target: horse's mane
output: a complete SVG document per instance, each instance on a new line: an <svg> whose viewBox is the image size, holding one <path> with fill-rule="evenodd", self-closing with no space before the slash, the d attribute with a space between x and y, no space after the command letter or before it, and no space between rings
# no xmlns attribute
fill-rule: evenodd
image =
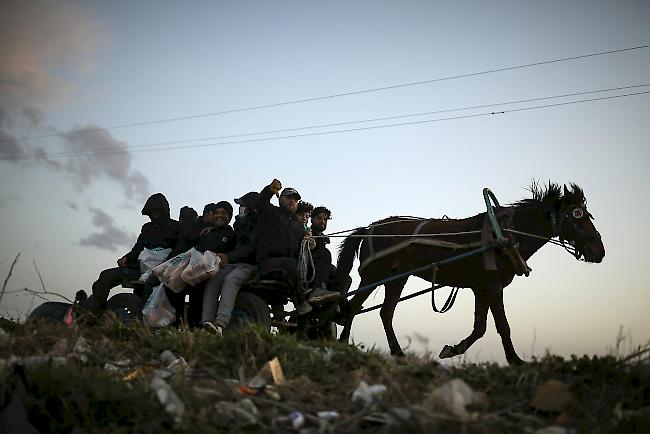
<svg viewBox="0 0 650 434"><path fill-rule="evenodd" d="M541 206L552 207L556 206L561 200L571 203L585 203L584 192L577 184L570 183L570 190L565 190L558 184L550 181L546 184L540 183L539 181L533 180L530 186L527 190L532 194L532 198L523 199L509 205L517 208L526 207L536 207Z"/></svg>

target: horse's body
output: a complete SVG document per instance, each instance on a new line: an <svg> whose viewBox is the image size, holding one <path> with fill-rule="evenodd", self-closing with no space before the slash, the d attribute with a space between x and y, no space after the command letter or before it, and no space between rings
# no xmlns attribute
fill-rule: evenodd
<svg viewBox="0 0 650 434"><path fill-rule="evenodd" d="M492 256L476 255L448 263L434 271L432 267L415 275L432 283L461 288L471 288L475 296L474 326L470 335L456 346L445 346L440 355L444 358L462 354L485 333L488 310L491 310L509 363L521 363L513 346L503 303L503 289L512 282L515 275L526 272L525 262L550 239L557 236L575 246L578 255L583 255L588 262L600 262L605 254L600 235L591 222L582 191L573 184L571 192L564 187L564 195L558 185L551 184L543 191L533 184L533 199L523 200L508 208L502 208L497 211L507 211L511 219L510 229L535 235L542 238L529 237L509 232L510 246L518 244L516 260L502 249L492 249ZM363 287L391 276L444 260L475 249L481 245L481 230L485 241L485 227L485 212L476 216L460 220L444 219L407 219L391 217L357 230L344 240L340 250L337 269L340 275L349 275L354 258L358 254L361 263L359 271ZM394 311L408 276L385 284L385 299L380 313L392 355L403 355L392 325ZM350 300L349 315L340 339L348 341L353 318L359 311L372 290L358 293ZM413 238L390 237L390 235L416 234Z"/></svg>

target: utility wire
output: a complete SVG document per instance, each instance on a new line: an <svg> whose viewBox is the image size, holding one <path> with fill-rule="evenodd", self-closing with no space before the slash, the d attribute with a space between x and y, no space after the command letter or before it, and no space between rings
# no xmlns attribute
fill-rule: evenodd
<svg viewBox="0 0 650 434"><path fill-rule="evenodd" d="M1 140L0 144L28 140L33 140L75 134L81 134L106 130L111 130L158 124L179 121L209 117L239 112L256 110L308 102L317 101L355 95L433 83L488 74L557 63L625 52L648 48L650 44L581 55L517 65L469 73L436 78L432 79L391 85L380 87L340 93L308 98L284 101L275 103L238 108L214 112L155 120L124 124L101 128L90 128L64 133L58 133Z"/></svg>
<svg viewBox="0 0 650 434"><path fill-rule="evenodd" d="M352 132L401 126L414 125L455 120L474 118L533 110L556 107L599 101L649 94L650 91L639 92L572 101L497 111L448 117L398 123L383 125L362 127L339 130L290 135L252 139L220 142L203 144L185 145L162 148L130 150L126 149L95 153L92 155L108 155L129 152L141 152L162 151L195 148L209 147L236 144L260 142L283 139L287 139Z"/></svg>
<svg viewBox="0 0 650 434"><path fill-rule="evenodd" d="M172 141L130 146L126 149L114 147L95 148L76 151L70 151L48 154L47 156L37 155L31 155L14 158L4 158L2 159L15 161L20 160L28 160L45 158L52 159L58 159L76 156L98 154L104 151L131 151L148 147L160 147L177 144L213 140L222 140L257 135L283 133L302 130L322 128L355 124L390 120L403 118L437 114L500 106L525 103L577 96L644 87L650 86L650 82L644 84L632 85L610 88L535 98L523 99L511 101L454 108L440 110L359 120L355 120L342 122L272 130L244 133L222 136Z"/></svg>

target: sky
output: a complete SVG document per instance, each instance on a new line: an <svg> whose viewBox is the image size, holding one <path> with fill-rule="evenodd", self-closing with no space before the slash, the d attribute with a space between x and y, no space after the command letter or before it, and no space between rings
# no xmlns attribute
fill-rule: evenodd
<svg viewBox="0 0 650 434"><path fill-rule="evenodd" d="M169 1L0 1L0 277L4 282L16 253L21 253L0 304L0 315L19 319L41 302L20 290L41 287L37 267L46 288L72 298L78 289L89 290L97 275L129 250L146 219L139 212L148 195L160 191L168 197L174 218L185 204L200 211L206 203L233 199L278 179L299 190L305 200L332 209L329 232L351 229L391 215L463 218L484 211L482 188L489 187L503 204L526 198L532 180L575 183L583 188L607 253L602 264L580 263L559 247L547 245L528 261L533 270L529 278L519 277L505 290L504 298L514 344L521 356L605 354L614 349L621 329L625 351L650 341L647 259L650 174L650 87L650 3L646 1L448 2L429 1L277 2ZM393 325L403 348L436 356L445 344L455 344L469 334L473 319L473 295L462 289L452 310L444 315L432 313L428 295L398 304ZM352 331L353 342L384 350L388 347L377 311L356 317ZM505 361L500 341L490 317L487 334L466 352L467 361ZM425 282L412 277L404 294L428 287ZM365 305L382 302L384 289L377 290ZM441 301L449 290L441 289L435 296ZM335 255L340 238L329 246ZM355 266L353 287L359 281Z"/></svg>

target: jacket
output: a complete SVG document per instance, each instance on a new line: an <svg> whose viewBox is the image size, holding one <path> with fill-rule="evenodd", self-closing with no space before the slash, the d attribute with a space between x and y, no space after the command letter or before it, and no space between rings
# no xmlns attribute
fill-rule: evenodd
<svg viewBox="0 0 650 434"><path fill-rule="evenodd" d="M260 199L258 205L258 220L256 228L257 244L257 258L259 263L268 257L293 257L297 258L301 242L304 237L305 232L303 224L298 220L294 214L282 207L278 207L271 204L270 200L273 195L271 190L267 185L260 194Z"/></svg>
<svg viewBox="0 0 650 434"><path fill-rule="evenodd" d="M236 216L234 226L233 224L236 235L236 245L234 249L227 253L228 258L230 263L244 263L256 265L256 246L257 242L256 235L256 226L258 219L258 215L256 211L248 211L244 217Z"/></svg>
<svg viewBox="0 0 650 434"><path fill-rule="evenodd" d="M198 251L203 252L209 250L215 253L226 253L230 251L235 247L236 241L236 237L235 232L230 225L211 227L201 235L195 247Z"/></svg>
<svg viewBox="0 0 650 434"><path fill-rule="evenodd" d="M189 250L197 245L204 230L212 228L210 224L204 221L202 217L199 217L186 226L181 232L178 243L175 247L172 256L185 252Z"/></svg>
<svg viewBox="0 0 650 434"><path fill-rule="evenodd" d="M178 242L180 234L181 227L179 222L168 217L167 215L157 220L146 223L142 226L141 232L133 248L125 255L128 267L139 268L138 257L144 248L152 248L157 247L174 249Z"/></svg>

